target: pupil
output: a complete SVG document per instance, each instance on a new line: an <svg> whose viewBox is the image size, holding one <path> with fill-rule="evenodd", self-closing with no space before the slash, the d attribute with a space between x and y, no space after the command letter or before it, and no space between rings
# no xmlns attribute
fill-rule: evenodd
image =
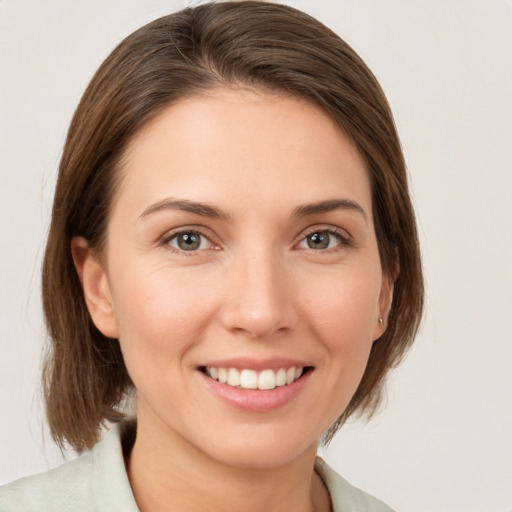
<svg viewBox="0 0 512 512"><path fill-rule="evenodd" d="M314 233L308 237L308 245L310 248L319 249L323 249L328 247L329 243L329 238L328 234L324 233Z"/></svg>
<svg viewBox="0 0 512 512"><path fill-rule="evenodd" d="M198 248L200 244L200 237L193 233L187 233L182 235L178 239L178 244L182 250L193 250Z"/></svg>

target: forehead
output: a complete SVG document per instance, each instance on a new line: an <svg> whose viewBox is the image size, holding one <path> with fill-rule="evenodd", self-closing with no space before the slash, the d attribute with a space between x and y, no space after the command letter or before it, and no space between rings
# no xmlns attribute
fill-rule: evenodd
<svg viewBox="0 0 512 512"><path fill-rule="evenodd" d="M355 146L322 110L300 99L271 93L244 89L234 90L221 89L184 99L168 107L133 138L126 152L120 174L120 185L113 203L127 201L141 208L168 195L209 202L219 199L225 200L231 194L233 202L248 204L253 200L277 201L284 206L315 201L347 193L368 206L371 202L369 183L364 163Z"/></svg>

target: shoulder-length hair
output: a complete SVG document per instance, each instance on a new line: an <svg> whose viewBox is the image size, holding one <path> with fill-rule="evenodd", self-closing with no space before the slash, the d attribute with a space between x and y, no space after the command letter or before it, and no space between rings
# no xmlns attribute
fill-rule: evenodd
<svg viewBox="0 0 512 512"><path fill-rule="evenodd" d="M384 272L396 275L393 301L384 333L373 345L365 373L350 403L326 434L328 441L348 417L357 412L371 415L378 406L385 376L401 359L413 340L419 325L423 306L423 282L415 217L409 194L405 164L390 108L376 79L358 55L341 38L315 19L291 7L255 1L206 4L157 19L128 36L101 65L88 86L71 121L60 165L42 273L43 307L50 341L43 368L43 380L48 422L53 438L62 447L66 441L78 452L93 446L105 421L117 421L123 416L119 405L133 385L125 367L118 340L106 338L94 325L88 312L71 253L71 237L84 236L94 250L101 251L106 235L111 200L115 191L120 161L129 142L142 127L167 107L183 98L220 87L228 88L240 85L303 99L323 110L356 145L365 162L371 185L373 214L381 264Z"/></svg>

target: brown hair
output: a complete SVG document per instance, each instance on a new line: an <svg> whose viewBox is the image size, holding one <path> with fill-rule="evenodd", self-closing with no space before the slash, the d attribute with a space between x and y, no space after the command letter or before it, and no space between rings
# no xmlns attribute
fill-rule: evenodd
<svg viewBox="0 0 512 512"><path fill-rule="evenodd" d="M169 105L185 97L218 87L247 86L302 98L323 109L353 141L365 160L371 183L376 234L383 271L396 275L398 258L400 271L395 283L394 296L385 333L373 345L364 376L349 405L326 434L328 441L353 412L373 413L379 402L382 384L389 369L397 365L412 342L419 325L423 303L423 284L419 249L414 214L408 191L405 163L389 106L376 79L356 53L338 36L312 17L287 6L248 1L206 4L157 19L128 36L101 65L84 93L71 122L60 165L42 274L43 305L50 341L43 371L43 379L48 421L55 441L62 447L66 441L79 452L91 447L97 440L100 427L107 421L118 421L122 416L119 406L132 384L124 364L118 340L106 338L94 325L88 312L71 254L71 239L75 236L85 236L92 248L101 251L109 218L109 208L116 186L116 176L123 153L134 134Z"/></svg>

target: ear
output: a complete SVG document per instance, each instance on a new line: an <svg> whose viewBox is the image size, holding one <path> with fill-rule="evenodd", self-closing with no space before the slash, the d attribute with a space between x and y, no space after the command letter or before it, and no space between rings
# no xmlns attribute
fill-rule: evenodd
<svg viewBox="0 0 512 512"><path fill-rule="evenodd" d="M95 326L106 336L112 338L119 338L114 306L111 294L107 275L98 257L89 245L88 241L82 237L73 237L71 243L71 250L73 259L82 287L86 304Z"/></svg>
<svg viewBox="0 0 512 512"><path fill-rule="evenodd" d="M397 271L387 273L383 273L381 287L378 304L379 316L377 320L374 332L374 341L381 337L386 330L389 312L391 308L393 298L394 284L399 272Z"/></svg>

